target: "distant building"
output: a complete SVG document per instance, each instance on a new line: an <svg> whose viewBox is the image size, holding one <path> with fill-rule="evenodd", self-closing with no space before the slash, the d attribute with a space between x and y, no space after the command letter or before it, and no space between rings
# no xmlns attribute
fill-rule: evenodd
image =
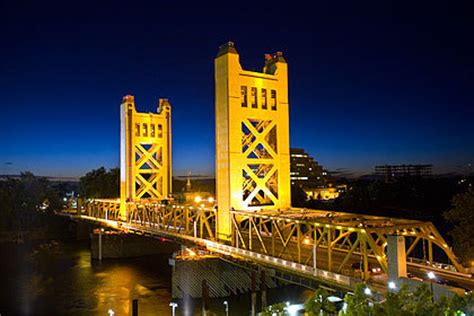
<svg viewBox="0 0 474 316"><path fill-rule="evenodd" d="M347 191L347 185L343 184L342 185L338 185L334 187L331 184L325 187L309 188L305 188L303 189L309 199L324 201L334 200L334 199L338 198L340 194Z"/></svg>
<svg viewBox="0 0 474 316"><path fill-rule="evenodd" d="M292 185L298 185L302 187L318 187L326 185L328 176L328 172L301 148L290 148L290 177Z"/></svg>
<svg viewBox="0 0 474 316"><path fill-rule="evenodd" d="M290 153L291 157L290 164L290 177L292 186L298 186L305 192L308 199L320 200L325 201L336 199L341 192L345 192L347 188L345 185L339 186L333 186L331 177L329 176L327 171L312 157L301 148L290 148Z"/></svg>
<svg viewBox="0 0 474 316"><path fill-rule="evenodd" d="M375 175L383 177L387 181L391 181L397 178L410 177L432 177L432 164L414 165L410 164L408 165L385 165L375 166Z"/></svg>

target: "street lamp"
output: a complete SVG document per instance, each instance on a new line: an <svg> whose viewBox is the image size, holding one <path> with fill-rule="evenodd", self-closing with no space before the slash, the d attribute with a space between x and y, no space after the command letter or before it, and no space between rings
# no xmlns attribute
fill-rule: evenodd
<svg viewBox="0 0 474 316"><path fill-rule="evenodd" d="M229 310L229 306L228 301L224 301L223 303L225 306L225 310L226 316L230 315L228 314Z"/></svg>
<svg viewBox="0 0 474 316"><path fill-rule="evenodd" d="M396 289L396 285L394 281L389 281L388 284L388 288L392 290L395 290Z"/></svg>
<svg viewBox="0 0 474 316"><path fill-rule="evenodd" d="M177 308L178 304L174 302L172 302L168 305L172 308L172 316L175 316L175 309Z"/></svg>
<svg viewBox="0 0 474 316"><path fill-rule="evenodd" d="M430 285L432 297L432 301L434 304L434 295L433 286L433 282L436 278L436 274L435 276L434 272L430 271L427 274L427 275L430 280Z"/></svg>
<svg viewBox="0 0 474 316"><path fill-rule="evenodd" d="M372 295L372 292L370 288L366 287L364 290L364 294L369 296Z"/></svg>

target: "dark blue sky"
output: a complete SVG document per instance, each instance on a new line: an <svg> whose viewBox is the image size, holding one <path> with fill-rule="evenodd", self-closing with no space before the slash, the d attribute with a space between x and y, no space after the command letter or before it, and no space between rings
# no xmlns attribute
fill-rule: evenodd
<svg viewBox="0 0 474 316"><path fill-rule="evenodd" d="M474 79L473 4L449 1L439 5L429 2L408 3L380 1L365 5L361 1L342 2L318 1L312 7L290 2L285 5L249 3L247 7L233 8L234 2L215 7L196 1L190 5L178 4L134 5L112 1L78 2L74 5L44 1L3 1L0 5L2 48L0 52L0 90L2 98L0 121L0 173L16 173L25 169L44 175L77 176L99 166L113 167L119 164L119 107L123 94L134 94L138 110L154 111L159 97L169 97L173 111L174 172L179 175L188 172L210 174L214 173L214 98L213 61L219 45L231 40L235 42L245 69L261 70L264 53L282 50L289 65L291 146L304 148L329 170L341 168L358 173L371 172L374 164L433 163L437 172L462 171L459 166L474 161Z"/></svg>

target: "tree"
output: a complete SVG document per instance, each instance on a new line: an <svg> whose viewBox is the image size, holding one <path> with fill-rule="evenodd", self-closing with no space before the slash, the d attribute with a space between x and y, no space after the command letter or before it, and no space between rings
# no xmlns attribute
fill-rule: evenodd
<svg viewBox="0 0 474 316"><path fill-rule="evenodd" d="M371 305L369 301L369 296L364 293L366 285L361 283L356 286L353 295L346 294L344 300L347 305L346 311L342 314L349 316L361 316L374 315L373 310L375 309Z"/></svg>
<svg viewBox="0 0 474 316"><path fill-rule="evenodd" d="M310 316L327 315L332 314L336 312L336 305L332 302L328 300L329 294L327 291L319 287L315 292L313 296L306 301L305 306L305 310Z"/></svg>
<svg viewBox="0 0 474 316"><path fill-rule="evenodd" d="M107 171L104 167L100 167L89 172L84 176L80 178L80 192L83 197L88 198L115 198L119 197L119 175L120 173L118 168L114 168Z"/></svg>
<svg viewBox="0 0 474 316"><path fill-rule="evenodd" d="M404 310L404 306L409 300L410 292L409 294L408 286L404 284L400 288L398 292L389 291L386 295L386 299L382 306L377 306L378 314L390 316L395 316L402 315L407 312Z"/></svg>
<svg viewBox="0 0 474 316"><path fill-rule="evenodd" d="M279 303L271 305L270 305L265 308L259 315L264 316L285 316L289 315L286 309L287 305L284 303Z"/></svg>
<svg viewBox="0 0 474 316"><path fill-rule="evenodd" d="M471 188L464 193L460 193L454 196L452 200L453 208L444 213L444 218L455 225L449 233L454 242L454 250L462 260L464 263L468 263L472 260L474 260L473 256L474 250L474 189Z"/></svg>
<svg viewBox="0 0 474 316"><path fill-rule="evenodd" d="M432 295L431 291L425 282L418 287L412 295L409 295L402 307L402 309L406 315L421 316L429 316L434 315L434 305L432 302Z"/></svg>

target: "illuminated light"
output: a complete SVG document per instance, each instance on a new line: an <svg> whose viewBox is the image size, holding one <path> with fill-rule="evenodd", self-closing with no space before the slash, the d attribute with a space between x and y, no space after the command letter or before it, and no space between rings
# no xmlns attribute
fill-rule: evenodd
<svg viewBox="0 0 474 316"><path fill-rule="evenodd" d="M108 312L109 316L114 316L115 312L111 309L109 309Z"/></svg>
<svg viewBox="0 0 474 316"><path fill-rule="evenodd" d="M196 255L196 253L192 250L188 248L186 248L186 250L189 254L191 257L197 256Z"/></svg>
<svg viewBox="0 0 474 316"><path fill-rule="evenodd" d="M326 224L325 227L328 228L331 226L328 224Z"/></svg>
<svg viewBox="0 0 474 316"><path fill-rule="evenodd" d="M369 295L369 296L372 295L372 292L370 288L366 287L364 290L364 294Z"/></svg>
<svg viewBox="0 0 474 316"><path fill-rule="evenodd" d="M396 285L395 282L391 281L389 281L388 284L388 288L393 290L396 289Z"/></svg>
<svg viewBox="0 0 474 316"><path fill-rule="evenodd" d="M336 280L339 280L340 278L340 276L336 274L335 276Z"/></svg>
<svg viewBox="0 0 474 316"><path fill-rule="evenodd" d="M194 200L196 204L197 203L199 203L203 200L202 199L200 196L196 196Z"/></svg>
<svg viewBox="0 0 474 316"><path fill-rule="evenodd" d="M447 244L443 244L443 247L446 248L448 247Z"/></svg>
<svg viewBox="0 0 474 316"><path fill-rule="evenodd" d="M417 233L415 231L411 231L410 234L415 235Z"/></svg>
<svg viewBox="0 0 474 316"><path fill-rule="evenodd" d="M350 227L349 230L350 231L352 231L350 232L354 231L354 228Z"/></svg>
<svg viewBox="0 0 474 316"><path fill-rule="evenodd" d="M336 226L337 229L342 229L342 226Z"/></svg>
<svg viewBox="0 0 474 316"><path fill-rule="evenodd" d="M213 197L209 197L208 200L209 203L214 203L214 198Z"/></svg>
<svg viewBox="0 0 474 316"><path fill-rule="evenodd" d="M363 233L366 233L366 230L365 229L361 229L362 234Z"/></svg>
<svg viewBox="0 0 474 316"><path fill-rule="evenodd" d="M320 226L320 223L316 223L315 226Z"/></svg>
<svg viewBox="0 0 474 316"><path fill-rule="evenodd" d="M430 239L434 239L434 238L431 234L429 237Z"/></svg>
<svg viewBox="0 0 474 316"><path fill-rule="evenodd" d="M203 208L206 206L203 204L201 204L200 207Z"/></svg>
<svg viewBox="0 0 474 316"><path fill-rule="evenodd" d="M306 237L305 237L303 241L304 244L309 245L311 242L310 238Z"/></svg>
<svg viewBox="0 0 474 316"><path fill-rule="evenodd" d="M434 272L430 271L427 273L428 278L432 280L436 278L436 274L435 276Z"/></svg>
<svg viewBox="0 0 474 316"><path fill-rule="evenodd" d="M294 263L292 264L293 268L296 268L297 264L296 266L296 263Z"/></svg>

